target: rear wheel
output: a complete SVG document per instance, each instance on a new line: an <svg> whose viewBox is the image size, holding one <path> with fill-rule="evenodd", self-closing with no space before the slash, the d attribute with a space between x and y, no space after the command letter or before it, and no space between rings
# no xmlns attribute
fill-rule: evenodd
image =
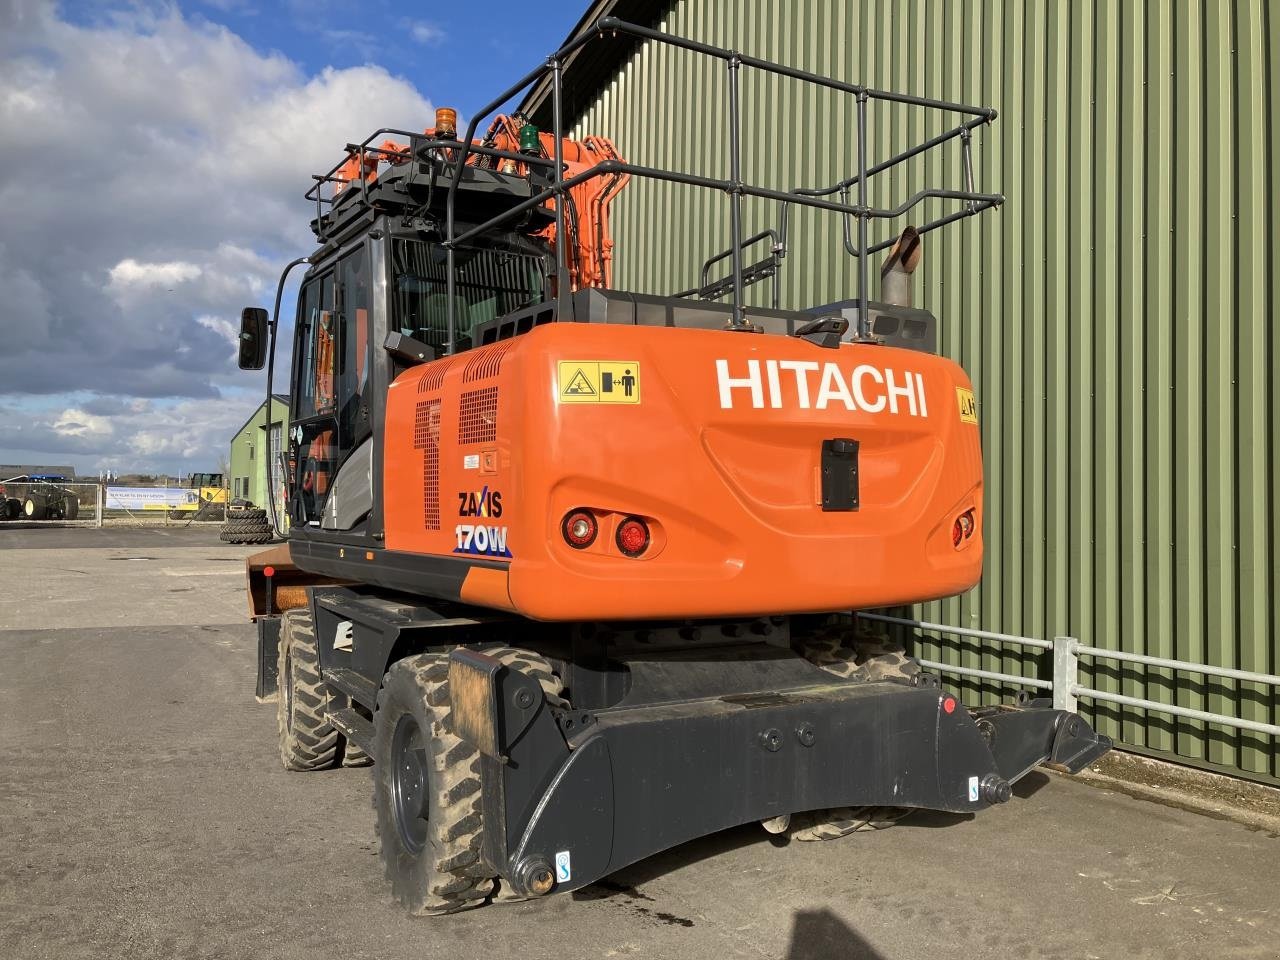
<svg viewBox="0 0 1280 960"><path fill-rule="evenodd" d="M415 915L449 914L480 905L495 891L496 880L480 858L483 830L479 755L475 748L452 733L447 654L424 654L399 661L386 673L374 719L375 754L380 760L373 768L375 809L384 870L399 901ZM545 658L518 648L500 647L483 651L537 680L549 702L562 703L560 683Z"/></svg>
<svg viewBox="0 0 1280 960"><path fill-rule="evenodd" d="M874 831L892 826L911 812L910 808L892 807L847 807L805 812L793 815L787 832L791 839L801 841L815 841L836 839L858 832Z"/></svg>
<svg viewBox="0 0 1280 960"><path fill-rule="evenodd" d="M278 669L280 693L277 703L278 728L281 760L287 770L308 771L333 767L343 753L343 740L337 730L325 720L324 714L328 701L328 694L321 676L312 617L308 609L297 609L284 612L279 644Z"/></svg>
<svg viewBox="0 0 1280 960"><path fill-rule="evenodd" d="M853 624L842 622L828 624L809 634L794 638L792 645L795 651L823 670L840 677L864 682L891 681L915 685L920 682L922 671L918 663L906 654L905 648L889 636L887 629L859 617Z"/></svg>
<svg viewBox="0 0 1280 960"><path fill-rule="evenodd" d="M830 674L860 682L889 681L913 685L921 682L922 672L918 663L906 654L905 648L890 637L886 628L858 617L853 623L837 622L828 624L811 633L793 639L793 649L812 663ZM836 808L798 813L792 816L786 832L793 840L810 841L837 839L854 833L888 828L909 814L910 808L868 806Z"/></svg>
<svg viewBox="0 0 1280 960"><path fill-rule="evenodd" d="M478 751L451 732L447 655L426 653L397 662L386 674L375 714L375 751L382 760L373 767L375 806L382 864L397 899L415 915L448 914L482 904L495 885L480 863L482 821Z"/></svg>

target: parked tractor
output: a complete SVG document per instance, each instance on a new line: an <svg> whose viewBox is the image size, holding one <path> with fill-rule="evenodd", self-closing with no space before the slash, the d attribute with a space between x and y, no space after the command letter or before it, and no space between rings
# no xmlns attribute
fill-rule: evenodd
<svg viewBox="0 0 1280 960"><path fill-rule="evenodd" d="M0 519L52 520L76 520L79 514L79 498L77 493L64 485L68 479L62 475L42 474L38 475L23 475L7 479L0 484Z"/></svg>

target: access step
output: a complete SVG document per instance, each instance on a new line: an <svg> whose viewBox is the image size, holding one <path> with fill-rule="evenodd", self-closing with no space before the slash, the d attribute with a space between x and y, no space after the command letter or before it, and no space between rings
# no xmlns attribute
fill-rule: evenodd
<svg viewBox="0 0 1280 960"><path fill-rule="evenodd" d="M372 757L373 753L373 740L374 730L372 722L353 709L342 709L325 713L326 720L346 738Z"/></svg>

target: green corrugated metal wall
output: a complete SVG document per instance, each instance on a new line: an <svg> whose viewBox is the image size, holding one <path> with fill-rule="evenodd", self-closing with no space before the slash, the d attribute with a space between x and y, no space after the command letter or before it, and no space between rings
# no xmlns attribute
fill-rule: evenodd
<svg viewBox="0 0 1280 960"><path fill-rule="evenodd" d="M918 300L943 320L943 349L970 371L981 403L988 497L986 578L970 595L918 608L923 619L1040 637L1067 634L1093 645L1280 673L1280 634L1272 598L1280 591L1280 336L1280 124L1276 123L1280 6L1265 3L1138 0L1026 3L1021 0L683 0L662 20L664 29L859 83L997 107L1001 119L978 138L978 186L1007 194L1006 207L928 236ZM578 113L578 131L611 135L629 160L725 176L724 65L650 43L638 49L606 89ZM784 189L828 184L852 172L856 145L853 104L827 91L743 71L745 179ZM634 180L616 204L616 287L667 293L695 285L700 260L728 243L724 198L688 188ZM1218 727L1084 704L1100 729L1135 747L1268 780L1280 777L1275 740ZM1266 688L1115 666L1099 668L1089 677L1102 689L1277 723L1280 703ZM814 304L856 295L856 272L826 214L794 214L782 305ZM920 655L1048 677L1043 657L934 637L920 639ZM939 117L875 104L870 141L873 161L943 128ZM950 148L882 179L871 200L896 203L921 184L960 186L958 150ZM775 222L774 208L747 203L746 233ZM1008 690L968 686L968 698L1007 696ZM766 284L752 289L752 302L766 303Z"/></svg>

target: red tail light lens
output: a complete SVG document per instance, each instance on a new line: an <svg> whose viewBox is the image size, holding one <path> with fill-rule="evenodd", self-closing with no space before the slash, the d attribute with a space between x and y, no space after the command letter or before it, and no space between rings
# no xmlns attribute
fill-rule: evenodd
<svg viewBox="0 0 1280 960"><path fill-rule="evenodd" d="M646 551L650 544L650 532L646 522L633 516L623 520L617 529L616 538L617 545L623 554L629 557L638 557Z"/></svg>
<svg viewBox="0 0 1280 960"><path fill-rule="evenodd" d="M598 522L592 513L583 509L578 509L567 514L562 523L562 533L566 542L576 549L583 549L594 543L598 534Z"/></svg>
<svg viewBox="0 0 1280 960"><path fill-rule="evenodd" d="M957 517L953 524L952 534L953 546L959 548L963 542L972 536L976 527L974 512L972 508Z"/></svg>

